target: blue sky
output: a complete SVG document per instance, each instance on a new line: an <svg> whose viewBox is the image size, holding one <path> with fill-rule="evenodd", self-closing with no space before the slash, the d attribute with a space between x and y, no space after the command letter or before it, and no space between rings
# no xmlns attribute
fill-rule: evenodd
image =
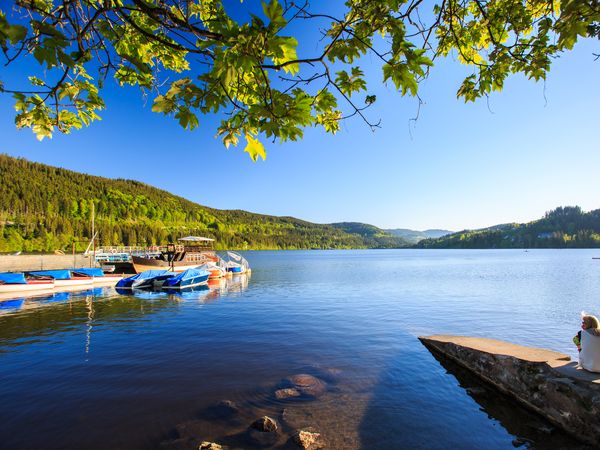
<svg viewBox="0 0 600 450"><path fill-rule="evenodd" d="M546 83L536 83L516 75L506 82L504 91L472 104L456 99L456 90L468 70L452 58L439 61L419 90L424 102L417 123L410 122L417 112L417 100L403 97L379 82L381 76L366 59L365 69L379 99L370 111L371 119L382 119L382 128L373 133L358 119L347 120L336 137L315 129L307 130L303 141L283 144L267 144L267 160L253 163L240 147L226 150L215 136L216 117L201 118L201 126L192 132L182 130L173 119L152 113L137 89L118 89L109 84L104 92L107 108L102 114L103 120L67 136L56 134L52 140L37 141L30 130L16 131L11 97L0 95L0 152L91 174L114 178L128 178L142 181L205 205L222 209L239 209L274 215L288 215L319 223L354 221L370 223L383 228L443 228L455 230L488 226L505 222L534 220L556 206L579 205L585 210L600 208L600 144L598 139L600 94L596 88L600 73L600 63L591 55L600 51L599 41L580 42L574 51L556 60ZM3 68L0 79L15 80L20 68Z"/></svg>

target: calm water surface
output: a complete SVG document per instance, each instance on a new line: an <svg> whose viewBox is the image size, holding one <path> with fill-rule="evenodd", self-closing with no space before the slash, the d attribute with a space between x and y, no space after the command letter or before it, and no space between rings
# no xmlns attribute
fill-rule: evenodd
<svg viewBox="0 0 600 450"><path fill-rule="evenodd" d="M277 441L262 444L282 449L295 428L311 425L323 433L331 448L512 448L515 437L531 448L577 448L577 443L501 396L481 387L478 381L446 361L438 361L417 341L418 334L461 334L490 337L554 349L575 356L571 338L578 328L580 310L600 313L600 261L591 259L599 250L472 250L376 250L358 251L246 252L253 269L251 278L238 277L207 289L176 295L150 292L140 295L120 295L111 288L53 296L0 306L0 449L104 449L197 448L198 442L210 439L239 449L253 446L246 432L249 423L266 413L282 425ZM282 379L301 372L313 375L327 382L327 392L315 400L277 400L274 395ZM214 405L223 399L234 401L240 411L226 418Z"/></svg>

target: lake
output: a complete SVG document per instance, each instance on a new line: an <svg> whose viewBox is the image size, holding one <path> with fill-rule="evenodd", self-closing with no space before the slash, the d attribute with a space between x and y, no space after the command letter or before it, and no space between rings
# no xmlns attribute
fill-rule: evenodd
<svg viewBox="0 0 600 450"><path fill-rule="evenodd" d="M140 295L119 295L113 287L27 300L22 304L4 304L0 310L0 449L112 449L197 448L199 441L214 441L235 448L269 447L284 448L294 429L311 425L323 434L329 448L350 449L437 448L513 448L524 443L524 448L582 448L576 442L447 361L439 361L417 341L418 335L455 334L490 337L561 351L577 357L571 338L579 328L581 310L600 314L600 263L598 250L369 250L361 251L292 251L244 253L253 268L251 277L236 277L205 289L179 294L146 292ZM320 379L324 388L316 398L277 399L274 391L286 385L281 381L295 374L308 374ZM257 442L246 430L251 422L266 414L281 425L275 442ZM218 405L228 399L235 407Z"/></svg>

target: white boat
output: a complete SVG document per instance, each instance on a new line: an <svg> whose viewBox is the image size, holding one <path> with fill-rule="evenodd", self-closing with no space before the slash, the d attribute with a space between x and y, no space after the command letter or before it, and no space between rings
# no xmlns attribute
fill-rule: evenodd
<svg viewBox="0 0 600 450"><path fill-rule="evenodd" d="M206 263L196 267L196 269L205 270L210 272L209 280L218 279L227 276L227 271L225 267L225 262L221 258L217 256L218 260L217 262L210 261Z"/></svg>
<svg viewBox="0 0 600 450"><path fill-rule="evenodd" d="M225 265L228 275L239 275L249 273L250 269L248 261L244 258L238 253L231 251L227 251L227 260L225 261Z"/></svg>
<svg viewBox="0 0 600 450"><path fill-rule="evenodd" d="M15 293L53 289L54 287L54 280L52 279L39 280L33 279L26 279L24 273L0 273L0 294L9 293Z"/></svg>

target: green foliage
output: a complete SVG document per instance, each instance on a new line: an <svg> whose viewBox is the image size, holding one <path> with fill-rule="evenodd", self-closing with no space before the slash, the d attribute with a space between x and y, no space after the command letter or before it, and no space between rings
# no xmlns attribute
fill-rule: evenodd
<svg viewBox="0 0 600 450"><path fill-rule="evenodd" d="M363 248L398 247L404 245L402 240L393 238L377 228L371 226L371 235L341 229L337 226L313 224L293 218L262 215L241 211L218 210L202 206L139 182L126 180L114 180L87 175L11 157L0 154L0 176L3 181L0 185L0 252L13 251L42 251L51 252L57 249L70 251L74 240L79 251L84 250L91 238L91 213L95 211L95 223L100 245L146 245L165 244L185 235L198 235L215 238L218 249L286 249Z"/></svg>
<svg viewBox="0 0 600 450"><path fill-rule="evenodd" d="M246 138L245 150L253 160L265 157L264 138L277 142L302 139L305 127L318 126L331 133L338 132L342 119L357 116L373 128L379 125L368 119L365 110L375 103L361 67L374 62L381 68L383 82L389 81L403 95L418 95L419 83L427 76L434 59L452 54L473 69L458 88L458 96L470 102L501 88L509 74L521 73L536 81L545 78L552 61L560 52L571 49L579 39L600 36L600 9L596 0L448 0L435 4L402 0L348 0L339 4L335 15L321 13L310 3L268 0L246 17L229 15L222 0L169 0L69 1L33 0L13 3L11 9L0 10L0 45L8 63L27 57L37 62L40 68L28 78L31 86L8 86L0 79L0 92L15 94L16 127L32 129L39 139L52 136L56 130L65 134L96 121L105 106L100 93L106 79L111 77L121 85L139 86L151 100L153 111L174 117L183 128L192 130L200 126L199 116L216 113L224 119L216 131L226 147L238 145L240 135ZM364 104L354 101L358 94L364 95Z"/></svg>
<svg viewBox="0 0 600 450"><path fill-rule="evenodd" d="M480 230L467 230L452 234L436 239L428 239L420 241L416 246L422 248L567 248L600 248L600 209L585 213L578 207L560 207L547 213L542 219L524 224L510 224L497 226Z"/></svg>

